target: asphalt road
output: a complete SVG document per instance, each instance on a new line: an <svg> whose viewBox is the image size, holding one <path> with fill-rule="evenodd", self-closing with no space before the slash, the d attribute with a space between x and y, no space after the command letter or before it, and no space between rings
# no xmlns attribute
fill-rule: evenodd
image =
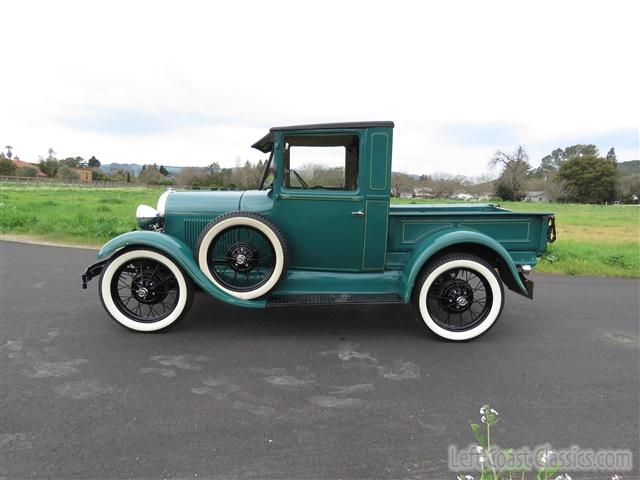
<svg viewBox="0 0 640 480"><path fill-rule="evenodd" d="M488 335L467 344L446 343L424 334L406 306L354 306L278 309L258 311L229 307L200 293L188 318L164 334L135 334L120 327L107 316L99 303L96 280L83 292L79 274L96 257L93 251L1 242L1 478L456 478L447 468L448 445L467 446L472 440L468 420L478 420L478 407L489 401L501 414L493 439L502 447L536 446L633 449L634 472L620 472L625 479L638 477L639 413L639 282L634 280L537 276L534 302L509 292L501 320ZM582 474L579 478L610 478L606 474Z"/></svg>

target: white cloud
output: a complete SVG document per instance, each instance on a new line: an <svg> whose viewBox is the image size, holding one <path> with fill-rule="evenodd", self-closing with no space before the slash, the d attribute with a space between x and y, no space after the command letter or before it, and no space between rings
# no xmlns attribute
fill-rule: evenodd
<svg viewBox="0 0 640 480"><path fill-rule="evenodd" d="M51 146L61 155L95 155L103 161L203 165L215 160L230 166L237 156L254 160L264 156L248 147L272 125L325 121L396 120L394 168L418 173L440 171L469 174L482 173L495 148L513 148L520 142L529 148L534 162L555 146L565 146L568 140L597 137L607 149L607 134L613 139L640 126L636 24L640 9L635 2L432 2L226 2L6 2L2 8L4 74L0 78L0 142L11 142L22 159L35 160ZM513 143L472 142L442 134L450 127L469 124L505 126ZM620 160L639 158L637 136L616 149ZM146 121L148 129L136 132L135 121ZM113 122L122 119L122 129L113 129Z"/></svg>

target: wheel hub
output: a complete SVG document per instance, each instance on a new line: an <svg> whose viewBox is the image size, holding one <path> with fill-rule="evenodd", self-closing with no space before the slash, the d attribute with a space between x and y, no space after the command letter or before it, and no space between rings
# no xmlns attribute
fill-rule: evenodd
<svg viewBox="0 0 640 480"><path fill-rule="evenodd" d="M140 287L136 292L137 296L143 299L146 298L149 292L147 288L143 287Z"/></svg>
<svg viewBox="0 0 640 480"><path fill-rule="evenodd" d="M473 290L467 282L459 279L456 279L444 287L441 298L442 302L442 306L444 309L453 313L460 313L465 311L470 307L473 302Z"/></svg>
<svg viewBox="0 0 640 480"><path fill-rule="evenodd" d="M257 263L259 258L258 250L252 245L243 243L239 243L231 247L227 256L230 267L239 272L247 272L253 269Z"/></svg>
<svg viewBox="0 0 640 480"><path fill-rule="evenodd" d="M131 286L131 291L134 298L141 303L150 304L156 304L164 300L166 293L162 287L162 283L166 283L162 279L148 273L144 273L136 276L133 280Z"/></svg>

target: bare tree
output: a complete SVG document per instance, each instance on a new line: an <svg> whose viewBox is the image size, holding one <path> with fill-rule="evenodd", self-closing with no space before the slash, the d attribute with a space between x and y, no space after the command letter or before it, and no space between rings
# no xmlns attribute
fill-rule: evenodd
<svg viewBox="0 0 640 480"><path fill-rule="evenodd" d="M530 170L529 157L523 146L519 146L511 153L506 153L498 150L488 164L492 167L498 167L502 168L502 172L496 184L496 193L505 200L521 200L524 196L525 178L528 171Z"/></svg>
<svg viewBox="0 0 640 480"><path fill-rule="evenodd" d="M557 175L553 175L545 180L544 185L544 190L547 195L551 201L558 201L563 199L569 194L566 182L558 177Z"/></svg>

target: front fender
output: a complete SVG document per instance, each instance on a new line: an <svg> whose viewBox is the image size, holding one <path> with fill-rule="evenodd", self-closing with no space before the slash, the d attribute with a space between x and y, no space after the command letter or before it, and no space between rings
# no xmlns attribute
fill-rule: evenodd
<svg viewBox="0 0 640 480"><path fill-rule="evenodd" d="M465 230L444 230L419 242L414 249L412 258L407 267L408 271L405 272L406 283L405 288L405 302L409 300L417 277L423 267L434 254L446 248L460 244L477 244L489 248L499 255L506 265L508 271L500 273L510 275L510 278L502 278L505 284L516 287L515 291L530 298L531 293L524 284L513 260L506 249L494 239L484 234L478 232Z"/></svg>
<svg viewBox="0 0 640 480"><path fill-rule="evenodd" d="M121 235L112 239L101 248L97 256L99 260L104 260L109 258L115 253L123 248L139 246L151 247L163 252L181 266L194 282L206 292L220 300L238 306L254 308L265 308L266 300L245 300L234 297L221 290L209 280L201 270L195 259L191 250L187 245L174 237L160 232L148 231L133 231Z"/></svg>

